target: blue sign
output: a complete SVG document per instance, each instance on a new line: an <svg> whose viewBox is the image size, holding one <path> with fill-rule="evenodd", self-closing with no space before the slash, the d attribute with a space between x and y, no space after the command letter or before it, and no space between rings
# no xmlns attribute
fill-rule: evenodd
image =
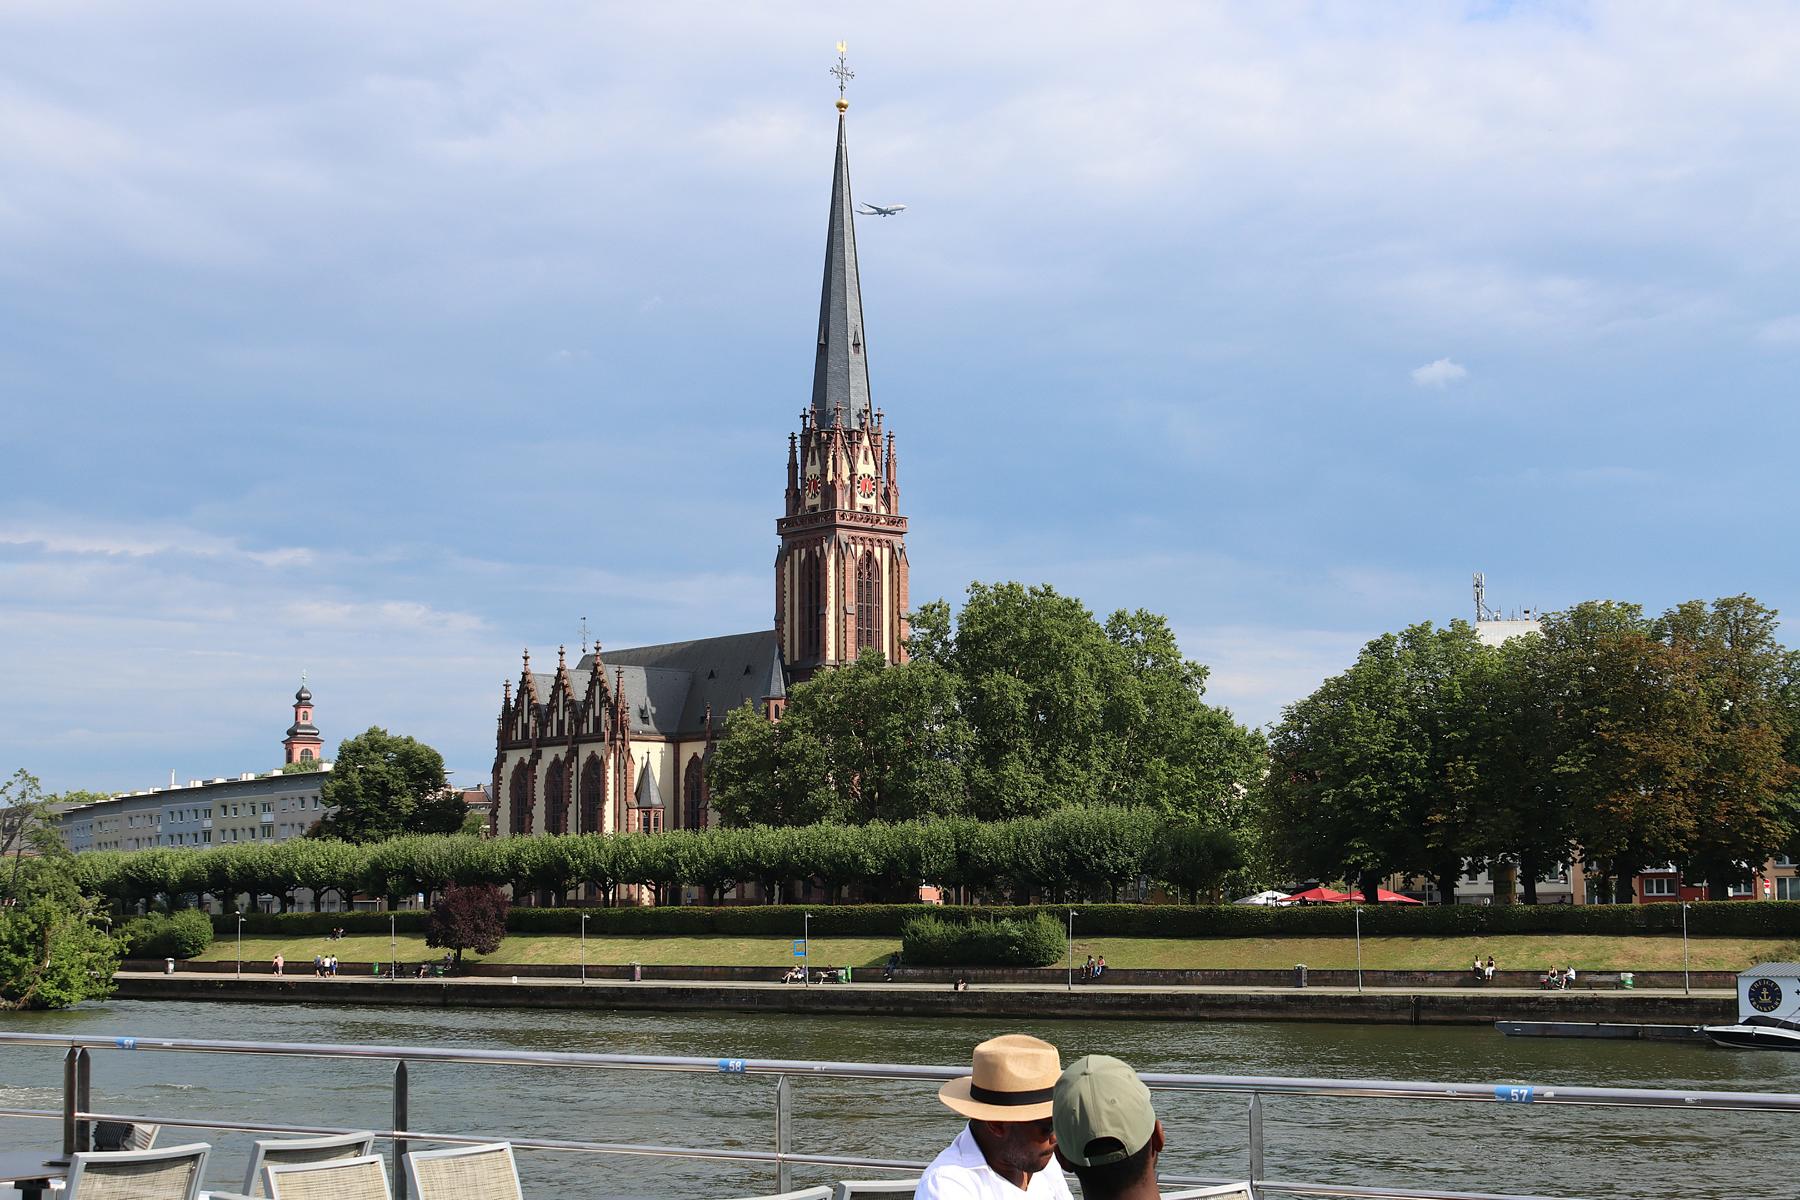
<svg viewBox="0 0 1800 1200"><path fill-rule="evenodd" d="M807 954L805 939L794 939L792 943L792 952L794 957L805 957Z"/></svg>
<svg viewBox="0 0 1800 1200"><path fill-rule="evenodd" d="M137 1039L133 1037L119 1037L115 1039L115 1044L117 1048L128 1050L135 1050L137 1047Z"/></svg>
<svg viewBox="0 0 1800 1200"><path fill-rule="evenodd" d="M1509 1086L1501 1085L1494 1088L1495 1099L1500 1102L1513 1103L1533 1103L1535 1099L1535 1088L1530 1086Z"/></svg>
<svg viewBox="0 0 1800 1200"><path fill-rule="evenodd" d="M746 1073L746 1062L742 1059L718 1059L718 1070L723 1073Z"/></svg>

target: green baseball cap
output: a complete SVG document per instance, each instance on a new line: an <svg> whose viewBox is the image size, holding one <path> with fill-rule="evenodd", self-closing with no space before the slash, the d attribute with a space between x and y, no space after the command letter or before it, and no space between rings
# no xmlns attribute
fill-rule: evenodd
<svg viewBox="0 0 1800 1200"><path fill-rule="evenodd" d="M1157 1120L1148 1089L1130 1066L1115 1057L1097 1054L1081 1058L1064 1070L1054 1087L1052 1117L1058 1152L1074 1167L1097 1167L1119 1162L1139 1152L1151 1139Z"/></svg>

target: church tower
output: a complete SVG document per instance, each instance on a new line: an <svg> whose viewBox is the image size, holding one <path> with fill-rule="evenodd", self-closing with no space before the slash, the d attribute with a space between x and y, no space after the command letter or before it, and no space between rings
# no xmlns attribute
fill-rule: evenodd
<svg viewBox="0 0 1800 1200"><path fill-rule="evenodd" d="M872 408L848 163L843 80L850 76L840 55L837 136L811 402L797 434L790 434L785 513L777 522L780 545L776 561L776 635L781 654L797 682L821 669L854 660L867 648L896 663L906 658L908 587L904 516L900 515L898 472L893 434L886 430L882 410Z"/></svg>
<svg viewBox="0 0 1800 1200"><path fill-rule="evenodd" d="M294 708L294 720L283 743L285 755L284 763L290 764L303 761L318 762L321 757L322 740L319 730L313 725L313 697L305 683L304 674L301 686L295 695Z"/></svg>

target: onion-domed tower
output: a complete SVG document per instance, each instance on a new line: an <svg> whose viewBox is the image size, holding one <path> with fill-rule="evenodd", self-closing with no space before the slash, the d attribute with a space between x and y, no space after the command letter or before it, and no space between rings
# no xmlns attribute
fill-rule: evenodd
<svg viewBox="0 0 1800 1200"><path fill-rule="evenodd" d="M284 762L290 764L298 762L317 762L321 760L322 738L319 731L313 724L313 697L306 684L304 674L301 685L295 695L294 708L294 720L283 743L285 754Z"/></svg>

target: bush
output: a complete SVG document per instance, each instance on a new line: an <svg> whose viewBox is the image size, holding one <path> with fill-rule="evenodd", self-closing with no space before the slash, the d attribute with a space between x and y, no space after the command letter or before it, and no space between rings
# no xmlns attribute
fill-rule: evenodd
<svg viewBox="0 0 1800 1200"><path fill-rule="evenodd" d="M183 909L173 914L153 913L128 922L122 932L129 956L135 958L167 958L188 959L197 956L210 946L215 936L212 921L205 913L195 909Z"/></svg>
<svg viewBox="0 0 1800 1200"><path fill-rule="evenodd" d="M902 952L907 962L918 965L1015 966L1038 967L1052 965L1062 957L1066 948L1065 931L1050 915L1040 913L1034 916L967 922L925 914L906 920L902 929Z"/></svg>

